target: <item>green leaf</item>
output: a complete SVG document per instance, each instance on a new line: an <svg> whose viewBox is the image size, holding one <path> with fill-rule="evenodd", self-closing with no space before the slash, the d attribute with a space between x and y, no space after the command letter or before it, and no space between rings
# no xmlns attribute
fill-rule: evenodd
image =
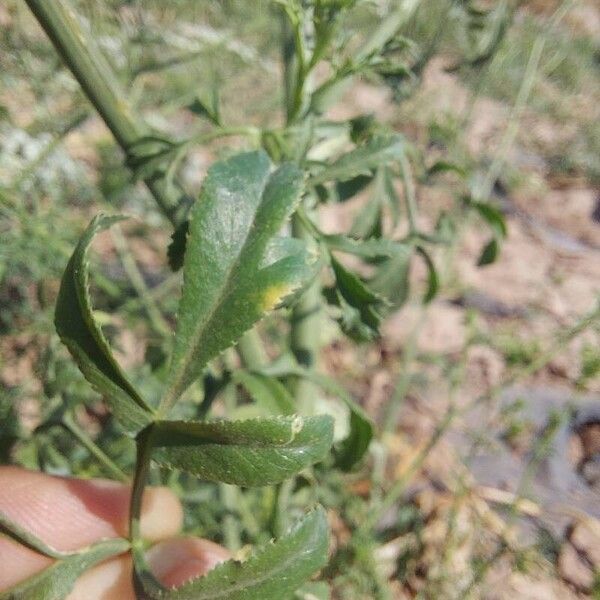
<svg viewBox="0 0 600 600"><path fill-rule="evenodd" d="M306 378L320 387L326 392L341 399L346 405L350 412L350 433L348 437L335 447L336 463L338 467L344 470L349 470L361 460L368 449L369 445L374 433L374 427L372 422L361 406L357 404L343 386L339 385L334 379L328 376L303 367L296 362L292 355L283 355L282 361L273 363L267 367L262 367L261 372L279 377L288 377L292 376Z"/></svg>
<svg viewBox="0 0 600 600"><path fill-rule="evenodd" d="M313 276L317 256L308 252L307 247L293 244L294 253L279 253L274 261L271 241L294 210L300 198L303 182L302 174L297 167L287 163L272 173L269 159L263 151L240 154L211 166L199 198L192 209L184 263L184 282L167 388L162 403L162 411L167 410L202 371L207 362L231 345L267 312L276 307L281 300L300 288Z"/></svg>
<svg viewBox="0 0 600 600"><path fill-rule="evenodd" d="M382 223L383 217L382 204L378 198L371 198L355 216L350 232L351 237L356 239L381 238L383 229Z"/></svg>
<svg viewBox="0 0 600 600"><path fill-rule="evenodd" d="M430 177L434 175L442 173L453 172L457 174L462 177L466 176L465 170L461 167L456 164L449 161L439 160L432 164L427 170L426 176Z"/></svg>
<svg viewBox="0 0 600 600"><path fill-rule="evenodd" d="M336 466L345 471L349 471L360 462L367 451L374 434L374 426L368 415L350 396L343 386L339 385L336 381L329 377L315 372L306 370L303 375L327 392L340 398L350 410L350 434L335 447Z"/></svg>
<svg viewBox="0 0 600 600"><path fill-rule="evenodd" d="M302 588L297 591L294 597L294 600L330 600L331 596L331 590L329 584L323 581L317 581L313 582L309 582L302 586Z"/></svg>
<svg viewBox="0 0 600 600"><path fill-rule="evenodd" d="M242 421L208 421L200 422L162 421L152 425L152 445L155 449L151 457L159 464L189 472L205 480L218 481L243 486L262 486L282 481L325 457L331 447L333 435L333 422L329 416L306 417L293 416L251 419Z"/></svg>
<svg viewBox="0 0 600 600"><path fill-rule="evenodd" d="M327 181L346 181L361 175L369 175L373 169L397 159L405 149L404 137L398 135L387 137L375 137L365 144L340 157L333 163L311 177L309 183L314 186Z"/></svg>
<svg viewBox="0 0 600 600"><path fill-rule="evenodd" d="M378 335L381 318L379 310L385 302L382 297L370 290L356 274L346 268L332 256L331 263L336 280L336 287L326 295L329 302L338 306L343 314L340 323L345 333L362 341L369 341Z"/></svg>
<svg viewBox="0 0 600 600"><path fill-rule="evenodd" d="M336 184L337 199L339 202L343 202L355 196L367 187L373 180L373 176L370 172L369 174L362 174L348 180L340 181Z"/></svg>
<svg viewBox="0 0 600 600"><path fill-rule="evenodd" d="M253 373L248 371L238 370L233 373L233 381L246 389L255 402L272 415L292 415L295 411L294 399L290 393L280 381L272 377L267 376L261 373Z"/></svg>
<svg viewBox="0 0 600 600"><path fill-rule="evenodd" d="M393 256L402 248L402 244L386 238L378 238L361 241L341 235L324 235L322 239L326 244L330 250L335 250L347 253L367 259L374 258L388 258Z"/></svg>
<svg viewBox="0 0 600 600"><path fill-rule="evenodd" d="M400 201L395 187L391 169L387 167L379 168L378 176L376 178L375 193L379 195L383 201L389 208L393 226L398 225L400 216Z"/></svg>
<svg viewBox="0 0 600 600"><path fill-rule="evenodd" d="M123 427L130 431L137 431L145 426L151 421L152 411L118 365L100 328L94 319L89 292L88 250L95 235L123 218L100 215L93 219L81 238L63 274L55 311L55 324L58 334L71 353L85 377L99 393L103 395Z"/></svg>
<svg viewBox="0 0 600 600"><path fill-rule="evenodd" d="M111 557L127 551L129 547L129 541L122 539L115 539L101 542L83 550L68 555L57 561L49 567L6 591L0 593L0 600L63 600L70 592L79 576L89 568Z"/></svg>
<svg viewBox="0 0 600 600"><path fill-rule="evenodd" d="M439 288L439 279L435 265L427 251L423 247L419 246L415 249L423 258L427 267L428 273L428 283L427 290L423 298L423 303L428 304L437 295Z"/></svg>
<svg viewBox="0 0 600 600"><path fill-rule="evenodd" d="M143 586L145 597L151 600L283 600L287 598L317 571L326 564L328 545L328 527L325 513L322 508L318 507L300 521L291 531L281 538L260 549L248 559L243 561L230 560L220 565L206 575L191 581L178 588L166 590L146 574L136 573L138 586Z"/></svg>
<svg viewBox="0 0 600 600"><path fill-rule="evenodd" d="M408 298L409 286L409 273L411 253L411 248L407 245L399 245L397 252L382 264L373 278L369 281L369 285L372 290L382 296L394 309L400 308Z"/></svg>
<svg viewBox="0 0 600 600"><path fill-rule="evenodd" d="M498 242L496 238L492 238L484 247L478 260L478 266L485 266L491 264L496 261L499 251L499 246Z"/></svg>
<svg viewBox="0 0 600 600"><path fill-rule="evenodd" d="M221 126L220 105L219 95L217 86L213 85L211 89L212 91L210 98L206 100L203 99L199 96L196 97L193 102L189 104L187 108L197 116L205 118L214 124L214 125Z"/></svg>
<svg viewBox="0 0 600 600"><path fill-rule="evenodd" d="M500 210L490 203L474 201L470 203L470 204L490 226L496 236L502 238L506 237L507 233L506 221Z"/></svg>

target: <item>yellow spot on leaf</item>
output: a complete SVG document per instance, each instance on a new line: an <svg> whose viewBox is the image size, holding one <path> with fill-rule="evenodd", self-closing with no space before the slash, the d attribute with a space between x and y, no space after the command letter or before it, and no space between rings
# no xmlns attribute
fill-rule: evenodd
<svg viewBox="0 0 600 600"><path fill-rule="evenodd" d="M287 283L285 284L273 285L265 290L262 300L262 309L266 311L273 309L281 300L281 299L289 294L293 291L294 287Z"/></svg>

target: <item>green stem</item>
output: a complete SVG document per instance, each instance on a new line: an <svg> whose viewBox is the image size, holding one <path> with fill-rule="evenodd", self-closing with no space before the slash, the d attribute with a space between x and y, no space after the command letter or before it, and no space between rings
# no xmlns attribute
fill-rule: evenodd
<svg viewBox="0 0 600 600"><path fill-rule="evenodd" d="M292 311L290 342L291 349L299 363L310 370L316 366L320 346L319 342L321 294L320 284L317 279L304 293ZM284 17L282 27L282 54L284 74L285 106L288 125L296 118L298 113L297 99L305 93L304 87L309 84L304 67L304 44L301 23L294 23ZM297 383L295 389L296 398L300 409L310 410L311 401L316 397L317 389L313 383L305 379L300 379ZM297 213L292 218L292 236L302 239L311 239L311 235L304 222L307 216Z"/></svg>
<svg viewBox="0 0 600 600"><path fill-rule="evenodd" d="M98 445L94 443L85 431L80 427L68 412L62 417L62 424L100 463L109 475L122 482L129 483L130 479Z"/></svg>
<svg viewBox="0 0 600 600"><path fill-rule="evenodd" d="M105 57L92 39L81 26L76 14L66 0L26 0L28 6L54 45L62 59L79 83L86 95L106 124L125 153L147 134L147 128L136 120L132 111L125 99L125 93ZM153 175L144 180L163 213L174 225L177 221L176 214L178 199L169 193L161 176Z"/></svg>
<svg viewBox="0 0 600 600"><path fill-rule="evenodd" d="M292 312L290 342L291 349L299 364L308 369L315 369L318 363L320 347L320 334L322 323L321 307L322 303L320 282L317 278L305 291L295 306ZM295 392L298 406L309 411L315 398L318 394L318 389L314 383L305 378L301 378L296 383ZM292 219L292 232L295 237L308 239L310 236L298 215L294 215Z"/></svg>
<svg viewBox="0 0 600 600"><path fill-rule="evenodd" d="M288 507L295 480L289 479L276 486L274 502L274 508L272 524L272 532L274 537L278 538L284 535L288 529L289 525L288 514Z"/></svg>
<svg viewBox="0 0 600 600"><path fill-rule="evenodd" d="M141 549L142 545L140 522L142 505L143 492L148 478L150 467L150 463L153 441L154 425L149 425L146 429L142 430L138 435L136 440L137 450L135 473L133 482L129 516L130 520L129 528L130 540L134 549Z"/></svg>
<svg viewBox="0 0 600 600"><path fill-rule="evenodd" d="M418 233L418 228L417 221L418 213L415 187L409 160L404 152L401 152L399 161L402 181L403 181L404 194L406 204L410 235L413 236Z"/></svg>
<svg viewBox="0 0 600 600"><path fill-rule="evenodd" d="M54 45L62 59L79 83L87 96L126 154L148 133L147 127L136 119L125 98L125 93L105 57L90 36L86 34L73 10L66 0L26 0L30 9ZM183 219L178 210L179 198L165 176L161 172L150 176L143 180L163 213L175 227ZM191 142L206 142L221 137L232 135L247 135L251 137L258 137L257 129L250 127L220 129L182 143L186 149Z"/></svg>

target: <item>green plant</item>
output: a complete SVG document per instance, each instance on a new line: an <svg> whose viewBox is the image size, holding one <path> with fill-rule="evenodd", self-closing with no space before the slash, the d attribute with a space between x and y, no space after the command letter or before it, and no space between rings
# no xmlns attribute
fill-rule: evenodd
<svg viewBox="0 0 600 600"><path fill-rule="evenodd" d="M431 44L421 49L417 62L404 32L420 4L411 0L398 3L358 42L345 36L343 26L364 3L353 0L280 1L284 71L284 125L268 127L224 126L217 93L195 99L188 107L211 127L183 141L173 140L138 122L107 62L65 3L28 0L28 4L124 151L135 177L144 181L175 230L167 257L174 270L183 269L183 286L170 362L157 358L162 393L158 402L142 393L116 361L93 310L89 290L88 251L95 235L122 218L102 215L93 219L74 251L63 276L56 308L55 327L88 382L103 396L123 431L135 439L136 453L129 539L104 543L74 554L60 554L3 518L3 531L57 561L52 568L7 593L26 598L62 598L79 573L93 564L129 548L134 556L136 587L141 598L280 598L290 594L326 563L327 529L323 509L315 508L286 534L287 480L302 471L310 483L312 465L323 461L328 469L349 471L364 457L374 432L370 420L342 387L318 371L319 331L326 314L335 320L343 332L359 342L374 339L385 312L400 307L408 295L411 261L422 260L428 272L423 301L432 301L440 285L431 250L448 244L452 227L443 217L433 232L420 229L413 172L427 180L443 172L454 172L463 182L456 214L476 213L490 225L493 235L481 262L492 262L505 229L501 214L467 187L462 170L447 159L427 164L406 139L368 114L333 122L326 112L358 76L376 78L397 89L406 79L414 82L433 51ZM279 539L245 562L231 561L204 577L175 590L164 590L146 568L138 524L142 491L148 479L151 461L168 469L184 471L207 481L246 487L275 485L272 529ZM216 162L206 175L199 198L192 200L181 182L180 172L187 153L193 146L232 136L243 138L251 149ZM318 226L318 204L345 201L368 189L371 198L346 234L327 234ZM276 307L290 319L290 347L271 365L253 326ZM215 400L233 384L244 388L258 406L259 417L243 420L209 419ZM127 478L78 428L70 413L80 400L73 394L67 407L59 407L47 424L60 424L89 449L114 477ZM345 406L348 434L333 447L333 419L316 414L315 395L318 387L340 398ZM472 67L488 60L491 50L474 36L474 49L465 60ZM402 184L408 232L395 235L401 218L396 180ZM192 385L203 391L200 404L180 402ZM483 19L468 3L449 3L447 7ZM243 368L229 362L227 350L237 342ZM355 271L342 256L351 254L363 264ZM319 82L316 72L324 62L330 73ZM491 38L497 45L503 29ZM152 319L152 304L144 306Z"/></svg>

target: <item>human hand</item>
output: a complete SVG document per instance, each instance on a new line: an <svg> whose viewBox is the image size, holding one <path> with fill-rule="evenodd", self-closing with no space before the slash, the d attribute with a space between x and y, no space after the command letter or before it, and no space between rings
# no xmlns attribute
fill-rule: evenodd
<svg viewBox="0 0 600 600"><path fill-rule="evenodd" d="M47 544L60 551L73 551L87 546L104 538L127 537L130 487L107 480L85 480L57 477L13 467L0 467L0 512ZM144 493L141 522L142 538L155 544L147 553L148 562L157 579L166 586L178 586L192 578L202 575L231 556L226 549L212 542L198 538L175 538L182 526L183 514L180 502L169 489L162 487L148 487ZM131 557L128 553L110 559L86 571L77 581L67 600L134 600ZM0 535L0 591L5 590L50 566L54 560L35 552L11 539Z"/></svg>

